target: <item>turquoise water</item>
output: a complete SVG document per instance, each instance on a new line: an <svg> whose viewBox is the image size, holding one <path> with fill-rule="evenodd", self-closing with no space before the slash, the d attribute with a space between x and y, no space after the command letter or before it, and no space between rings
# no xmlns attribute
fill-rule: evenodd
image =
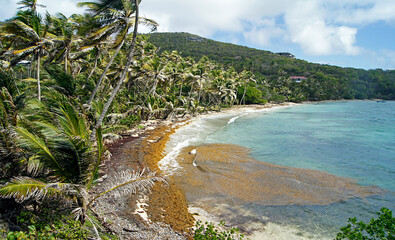
<svg viewBox="0 0 395 240"><path fill-rule="evenodd" d="M353 178L361 185L374 185L386 190L386 194L373 196L363 199L356 198L349 200L323 206L264 206L256 204L249 204L242 207L258 216L264 216L268 221L287 227L298 229L298 235L313 239L334 238L340 227L346 225L348 218L353 217L366 221L373 217L384 206L394 211L395 205L395 102L388 101L384 103L379 103L375 101L346 101L342 102L332 102L305 104L295 106L270 112L256 112L241 116L230 124L220 127L205 138L204 143L228 143L237 144L251 149L251 156L258 160L284 166L313 169L329 172L335 175Z"/></svg>
<svg viewBox="0 0 395 240"><path fill-rule="evenodd" d="M171 140L168 144L168 155L165 162L168 169L177 171L177 164L174 157L182 147L207 143L228 143L240 145L251 150L251 156L257 160L284 166L320 170L339 176L352 178L362 185L372 185L377 186L385 190L383 194L371 196L366 198L356 198L327 205L305 205L269 206L256 203L245 204L241 206L231 205L227 207L234 216L223 214L218 218L239 224L252 222L271 223L281 226L279 231L267 239L333 239L341 226L346 225L349 217L356 217L360 220L367 221L372 218L383 206L395 211L395 101L387 101L383 103L374 101L340 101L304 104L278 109L235 113L202 117L173 134ZM283 229L290 229L291 234L283 234ZM221 196L217 204L222 204ZM262 239L260 236L253 239Z"/></svg>
<svg viewBox="0 0 395 240"><path fill-rule="evenodd" d="M343 102L331 102L300 105L268 113L251 113L237 119L231 124L208 136L206 142L216 142L237 144L251 149L251 156L258 160L285 166L321 170L340 176L354 178L362 185L374 185L395 192L395 102L389 101L380 104L375 101L347 101Z"/></svg>

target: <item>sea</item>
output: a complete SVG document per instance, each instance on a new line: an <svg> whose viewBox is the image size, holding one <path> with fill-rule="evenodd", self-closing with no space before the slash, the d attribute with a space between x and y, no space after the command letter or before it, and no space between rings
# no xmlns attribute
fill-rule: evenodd
<svg viewBox="0 0 395 240"><path fill-rule="evenodd" d="M335 101L286 105L269 108L239 110L197 117L194 121L178 129L171 137L166 147L166 156L160 163L161 168L174 178L183 188L187 198L192 207L200 209L215 221L224 220L227 226L237 226L251 239L334 239L342 226L346 225L349 217L355 217L359 220L367 221L376 216L382 207L395 211L395 101Z"/></svg>

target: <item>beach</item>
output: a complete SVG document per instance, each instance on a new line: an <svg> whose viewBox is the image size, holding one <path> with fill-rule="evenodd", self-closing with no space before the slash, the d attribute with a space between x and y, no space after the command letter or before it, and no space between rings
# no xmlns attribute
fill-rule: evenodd
<svg viewBox="0 0 395 240"><path fill-rule="evenodd" d="M120 228L120 232L131 239L163 239L165 233L172 239L183 239L196 220L218 223L222 220L226 220L226 227L238 227L250 239L260 239L264 238L275 239L317 239L318 236L302 234L299 230L290 226L286 228L278 224L271 222L264 214L258 217L241 206L254 205L280 206L327 205L348 200L352 198L362 198L381 193L380 188L360 186L352 179L337 176L321 171L280 166L255 160L249 156L249 150L238 145L226 144L201 144L193 145L194 141L174 141L182 136L190 140L192 139L184 132L204 118L216 118L225 116L230 124L242 115L257 111L270 111L280 108L289 107L293 104L282 104L282 105L238 107L221 112L202 115L185 120L173 122L153 121L144 124L144 130L137 134L133 132L129 134L139 137L130 137L117 142L109 148L112 155L111 160L106 164L107 174L116 167L149 168L160 173L168 181L169 185L156 185L150 194L145 193L127 200L122 211L123 219L140 222L128 230L139 229L132 233ZM158 228L156 238L151 236L144 238L143 233L149 226L154 226ZM166 224L159 227L153 222L162 222ZM141 238L136 237L140 233ZM171 226L172 230L165 225Z"/></svg>

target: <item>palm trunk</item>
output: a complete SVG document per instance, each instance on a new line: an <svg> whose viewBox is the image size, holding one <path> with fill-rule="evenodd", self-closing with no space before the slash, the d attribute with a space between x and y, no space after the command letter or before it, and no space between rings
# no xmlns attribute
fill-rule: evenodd
<svg viewBox="0 0 395 240"><path fill-rule="evenodd" d="M119 45L116 50L116 51L113 55L103 72L100 77L89 99L87 104L88 106L89 109L90 107L92 102L98 89L100 86L108 70L112 64L115 58L121 49L125 41L124 39Z"/></svg>
<svg viewBox="0 0 395 240"><path fill-rule="evenodd" d="M246 83L245 85L242 98L240 102L241 103L242 101L244 106L245 104L245 97L246 93L247 85Z"/></svg>
<svg viewBox="0 0 395 240"><path fill-rule="evenodd" d="M99 52L95 58L95 63L93 68L88 77L88 79L90 79L97 67L97 64L100 53L99 55Z"/></svg>
<svg viewBox="0 0 395 240"><path fill-rule="evenodd" d="M66 50L65 63L65 73L67 73L67 52Z"/></svg>
<svg viewBox="0 0 395 240"><path fill-rule="evenodd" d="M40 57L40 52L38 53L37 62L37 79L38 95L38 100L41 101L41 94L40 79L40 59L41 55Z"/></svg>
<svg viewBox="0 0 395 240"><path fill-rule="evenodd" d="M179 96L181 99L182 93L183 81L181 78L181 84Z"/></svg>
<svg viewBox="0 0 395 240"><path fill-rule="evenodd" d="M153 86L150 90L142 105L144 106L145 102L147 101L151 94L153 94L156 90L158 82L158 81L155 77L154 81Z"/></svg>
<svg viewBox="0 0 395 240"><path fill-rule="evenodd" d="M135 24L133 34L132 42L130 48L128 57L127 62L123 71L122 72L118 82L115 88L114 88L110 97L106 103L100 116L99 117L90 137L93 141L96 137L96 129L98 129L101 125L113 100L120 89L120 88L122 84L126 78L128 71L129 68L132 62L134 55L134 47L135 49L138 27L139 11L138 0L135 0L136 9L135 14Z"/></svg>

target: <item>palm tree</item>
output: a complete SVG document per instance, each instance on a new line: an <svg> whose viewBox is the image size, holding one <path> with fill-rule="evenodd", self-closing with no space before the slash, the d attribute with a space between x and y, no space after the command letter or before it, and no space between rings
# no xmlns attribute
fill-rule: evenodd
<svg viewBox="0 0 395 240"><path fill-rule="evenodd" d="M64 68L66 73L68 73L68 64L71 60L72 49L75 51L73 55L77 55L76 51L82 43L82 39L77 36L75 32L78 26L74 23L73 23L71 18L66 18L63 14L59 13L54 17L51 17L52 32L56 35L56 38L54 39L55 45L51 51L51 55L47 61L47 62L64 60Z"/></svg>
<svg viewBox="0 0 395 240"><path fill-rule="evenodd" d="M22 0L17 3L19 5L23 5L17 9L23 9L27 8L25 9L32 11L30 12L35 12L37 11L37 7L45 7L43 8L47 7L45 5L37 4L37 0Z"/></svg>
<svg viewBox="0 0 395 240"><path fill-rule="evenodd" d="M19 165L18 162L20 159L20 151L18 151L18 147L16 145L15 136L15 132L13 128L17 123L18 101L21 98L13 98L10 93L6 87L2 87L0 90L0 179L7 179L11 177L15 172L18 172Z"/></svg>
<svg viewBox="0 0 395 240"><path fill-rule="evenodd" d="M244 71L239 74L239 82L241 87L241 84L244 85L243 94L241 99L239 103L241 106L242 102L244 106L245 104L245 97L248 85L251 82L256 82L255 78L254 80L254 74L249 71L244 70Z"/></svg>
<svg viewBox="0 0 395 240"><path fill-rule="evenodd" d="M40 71L41 58L48 53L48 52L54 45L53 40L56 36L49 32L49 15L47 15L47 21L43 21L40 15L35 13L19 11L14 19L4 24L1 29L4 33L2 37L10 42L8 49L2 57L6 57L10 56L14 58L11 62L11 66L16 65L21 60L31 55L36 56L37 72L37 79L38 99L41 100Z"/></svg>
<svg viewBox="0 0 395 240"><path fill-rule="evenodd" d="M134 0L134 2L133 6L131 6L135 13L134 29L133 31L132 40L131 44L129 48L129 52L128 56L127 61L122 72L119 77L119 79L109 98L104 106L103 110L96 123L94 130L99 129L106 115L108 110L120 88L123 82L125 81L134 56L134 48L135 48L138 31L139 10L139 6L140 1L136 0ZM92 131L91 138L92 139L96 138L95 137L95 131Z"/></svg>
<svg viewBox="0 0 395 240"><path fill-rule="evenodd" d="M89 10L95 15L100 15L100 26L97 30L93 32L89 38L90 41L97 42L102 42L106 40L110 37L114 37L114 47L116 47L115 51L99 79L94 90L93 90L89 99L87 105L90 106L96 93L104 78L108 70L124 44L127 36L132 26L141 23L151 27L151 31L155 31L158 24L153 20L145 18L137 18L134 16L135 10L134 4L128 0L99 0L96 2L85 2L79 3L79 5L89 7Z"/></svg>
<svg viewBox="0 0 395 240"><path fill-rule="evenodd" d="M42 102L34 101L29 105L35 113L26 115L26 119L36 119L28 124L21 124L16 129L19 146L31 153L28 159L28 171L31 176L21 176L15 177L0 189L0 195L4 198L15 198L21 201L25 201L29 199L37 200L49 197L59 197L73 201L76 205L73 212L82 224L89 219L97 233L94 223L89 216L89 212L93 211L91 207L96 200L107 193L120 194L126 194L149 188L157 181L164 181L153 173L122 171L113 180L105 185L106 190L93 196L90 191L98 176L99 168L101 164L105 150L102 140L101 129L97 129L96 143L89 141L89 126L85 119L67 98L60 94L52 93L51 105L47 107Z"/></svg>

